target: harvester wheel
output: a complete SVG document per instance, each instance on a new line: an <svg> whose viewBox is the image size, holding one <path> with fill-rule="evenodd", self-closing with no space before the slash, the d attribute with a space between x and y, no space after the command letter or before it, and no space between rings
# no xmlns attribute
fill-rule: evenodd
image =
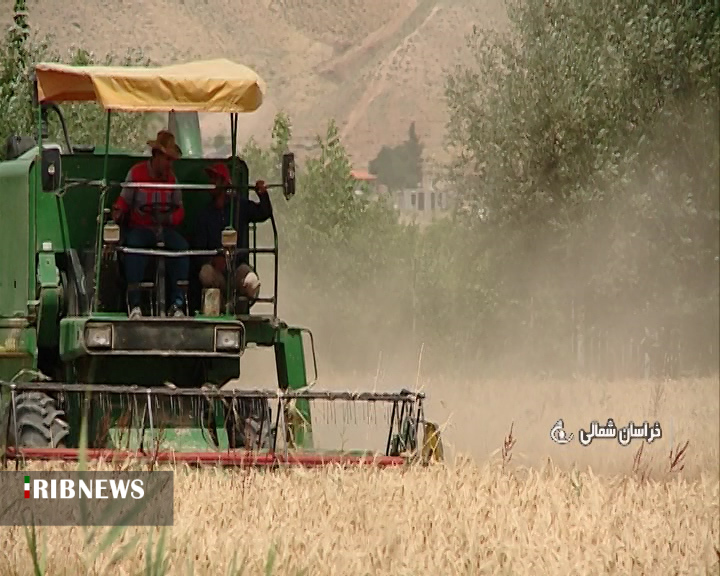
<svg viewBox="0 0 720 576"><path fill-rule="evenodd" d="M262 400L252 400L243 402L238 402L230 411L227 428L231 448L236 449L244 448L248 450L267 449L272 445L272 437L271 428L272 424L271 411L266 401ZM262 426L262 434L260 438L260 430ZM264 408L265 412L264 418L262 412Z"/></svg>
<svg viewBox="0 0 720 576"><path fill-rule="evenodd" d="M15 418L12 414L12 406L8 406L10 419L8 445L12 446L16 445L20 448L54 448L65 447L65 439L69 433L69 425L64 419L64 412L58 408L54 399L41 392L25 392L17 394L15 402ZM18 435L17 442L15 436L15 426L17 426Z"/></svg>
<svg viewBox="0 0 720 576"><path fill-rule="evenodd" d="M61 271L61 284L63 291L64 316L75 316L79 315L79 306L77 290L74 284L69 281L69 276L65 271Z"/></svg>

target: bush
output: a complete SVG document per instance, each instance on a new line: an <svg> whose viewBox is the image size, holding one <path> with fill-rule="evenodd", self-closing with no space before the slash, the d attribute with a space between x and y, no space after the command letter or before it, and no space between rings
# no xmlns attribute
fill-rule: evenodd
<svg viewBox="0 0 720 576"><path fill-rule="evenodd" d="M536 368L581 369L595 351L583 350L583 343L630 355L630 339L641 340L647 333L676 333L682 341L702 343L704 367L717 366L718 247L718 87L720 83L720 13L711 3L582 3L531 0L509 4L514 33L505 36L477 30L468 41L476 61L472 67L459 66L448 79L447 94L451 117L448 136L455 157L449 169L465 210L457 220L477 237L476 260L485 263L476 269L476 278L490 278L497 303L490 322L507 328L505 347L536 361ZM475 330L481 349L499 335ZM677 345L656 340L665 356L677 353ZM612 365L611 352L602 352L598 364Z"/></svg>
<svg viewBox="0 0 720 576"><path fill-rule="evenodd" d="M109 57L99 63L91 52L81 49L73 50L63 57L51 48L48 38L31 39L24 2L16 1L14 23L7 32L0 46L0 117L4 118L0 130L0 140L4 143L10 135L31 135L37 139L37 118L32 106L32 90L31 75L34 64L38 62L59 62L75 65L101 64L106 65L149 65L150 61L144 57L141 51L130 51L123 58ZM71 143L97 144L105 146L105 111L96 103L72 103L61 106L67 125ZM149 114L124 114L113 116L111 136L111 146L139 152L145 148L146 136L156 116ZM55 115L50 113L50 139L64 144L64 137Z"/></svg>

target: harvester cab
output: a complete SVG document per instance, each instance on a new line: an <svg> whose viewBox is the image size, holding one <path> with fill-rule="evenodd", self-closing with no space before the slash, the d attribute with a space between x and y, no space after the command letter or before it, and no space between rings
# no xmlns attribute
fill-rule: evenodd
<svg viewBox="0 0 720 576"><path fill-rule="evenodd" d="M72 66L40 63L35 68L34 87L38 126L36 137L12 137L6 144L6 158L0 165L0 414L0 449L5 459L77 460L81 445L88 459L140 459L235 466L294 464L311 466L335 462L392 465L443 458L438 426L424 420L423 393L404 390L395 393L317 391L317 366L312 331L288 324L278 317L278 230L271 215L273 246L259 248L255 225L240 225L239 201L252 191L247 164L236 155L238 115L261 107L265 90L264 81L251 69L224 59L156 68ZM184 153L172 166L178 183L171 186L182 191L186 217L177 230L187 239L211 188L204 169L221 160L230 170L230 223L224 230L218 250L169 250L163 243L163 217L157 205L148 209L155 222L155 247L134 249L125 242L125 230L111 218L110 208L122 190L168 185L124 181L131 167L148 158L109 148L113 114L121 112L168 113L168 126ZM170 259L184 257L192 263L219 256L225 260L230 279L239 260L257 265L257 256L264 253L274 258L273 294L250 299L238 293L232 281L225 282L224 306L199 284L197 267L191 264L188 279L177 284L184 294L184 316L165 315L169 288L165 273ZM312 405L325 402L384 404L389 431L378 450L319 450L313 435ZM105 147L73 145L59 103L94 101L106 110ZM278 386L262 389L240 388L242 357L248 344L274 351ZM202 151L198 112L222 112L230 115L232 153L229 159L207 158ZM138 319L128 318L127 283L123 262L130 255L143 255L148 263L143 281L133 287L146 294L146 313ZM270 186L281 189L286 201L295 195L295 157L290 151L282 157L281 182ZM47 142L49 112L58 116L63 135L61 144ZM309 346L314 379L308 379L306 341ZM272 305L272 312L261 314L252 310L258 305Z"/></svg>

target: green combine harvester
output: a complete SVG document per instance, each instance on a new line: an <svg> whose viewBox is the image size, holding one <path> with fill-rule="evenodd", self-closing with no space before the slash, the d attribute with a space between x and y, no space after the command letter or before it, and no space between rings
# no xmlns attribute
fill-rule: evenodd
<svg viewBox="0 0 720 576"><path fill-rule="evenodd" d="M277 316L278 236L274 218L270 217L275 245L258 248L255 225L239 226L238 203L251 189L247 165L236 155L238 115L261 107L265 82L249 68L223 59L156 68L71 66L43 62L34 68L34 101L38 134L9 138L6 157L0 166L0 453L5 460L79 460L81 446L87 459L113 461L131 459L229 466L256 466L346 464L400 465L412 461L442 460L442 444L437 426L424 420L423 394L401 390L398 394L316 391L317 368L311 331L286 324ZM120 112L168 113L168 124L184 154L172 167L182 192L186 218L178 230L188 239L198 211L208 202L209 183L204 169L219 160L226 163L232 175L231 226L224 228L221 250L174 252L162 248L132 249L125 246L118 226L109 215L130 168L146 157L109 150L112 115ZM227 282L223 307L211 305L192 265L188 281L177 283L185 295L185 316L166 316L169 289L165 277L166 258L224 256L232 279L237 253L255 262L258 254L274 257L273 295L249 300L239 295L231 282ZM313 435L311 406L318 402L360 402L384 405L390 416L386 443L374 451L318 451ZM97 102L106 112L107 124L104 147L73 145L60 109L61 102ZM228 389L228 381L241 379L242 356L248 344L274 351L278 386L264 390ZM232 153L229 159L203 157L198 112L228 113L230 117ZM152 305L142 317L129 319L123 261L132 252L150 255L141 289ZM281 188L287 201L295 194L295 164L292 152L283 156ZM47 142L49 114L56 114L64 133L63 143ZM308 381L305 342L310 341L314 380ZM272 314L253 314L255 304L272 305Z"/></svg>

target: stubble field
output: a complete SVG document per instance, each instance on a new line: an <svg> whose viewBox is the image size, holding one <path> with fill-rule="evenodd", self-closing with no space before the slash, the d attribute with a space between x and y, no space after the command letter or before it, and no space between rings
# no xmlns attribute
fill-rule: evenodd
<svg viewBox="0 0 720 576"><path fill-rule="evenodd" d="M720 567L719 387L717 378L670 382L489 382L451 383L441 380L424 383L432 399L427 411L444 421L446 464L411 470L289 470L276 473L175 470L175 525L166 532L165 550L168 574L228 574L232 565L243 574L395 574L717 574ZM49 574L147 574L145 565L148 534L156 548L160 530L132 527L94 563L87 563L98 543L84 546L82 528L38 528L38 548ZM577 444L577 432L595 419L602 423L613 417L618 426L658 420L664 436L648 445L635 440L625 448L615 440L599 439L586 448ZM0 573L33 574L33 563L23 528L0 528ZM564 418L566 431L576 433L573 442L561 447L550 442L549 429L558 418ZM115 566L108 565L114 554L136 534L141 540ZM321 417L327 436L343 419Z"/></svg>

